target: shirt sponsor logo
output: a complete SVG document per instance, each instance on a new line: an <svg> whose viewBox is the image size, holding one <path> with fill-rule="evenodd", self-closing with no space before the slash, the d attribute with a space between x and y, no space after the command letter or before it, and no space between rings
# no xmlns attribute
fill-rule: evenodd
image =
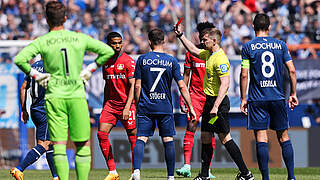
<svg viewBox="0 0 320 180"><path fill-rule="evenodd" d="M125 74L120 74L122 73L115 75L114 74L110 75L106 75L106 79L125 79L126 78Z"/></svg>
<svg viewBox="0 0 320 180"><path fill-rule="evenodd" d="M205 63L199 63L193 62L193 66L197 68L200 67L200 68L204 68L205 67Z"/></svg>
<svg viewBox="0 0 320 180"><path fill-rule="evenodd" d="M77 37L67 36L65 37L54 37L47 40L46 43L48 46L57 44L68 43L79 43L79 39Z"/></svg>
<svg viewBox="0 0 320 180"><path fill-rule="evenodd" d="M143 65L154 65L167 66L172 67L172 62L164 60L158 59L143 59Z"/></svg>
<svg viewBox="0 0 320 180"><path fill-rule="evenodd" d="M278 49L278 50L282 49L282 46L278 43L257 43L255 44L251 44L251 48L252 50L256 50L265 49L263 50L268 49Z"/></svg>
<svg viewBox="0 0 320 180"><path fill-rule="evenodd" d="M123 70L124 68L124 64L117 64L117 69L119 70Z"/></svg>
<svg viewBox="0 0 320 180"><path fill-rule="evenodd" d="M228 72L228 65L226 64L221 64L220 67L222 73L224 73Z"/></svg>
<svg viewBox="0 0 320 180"><path fill-rule="evenodd" d="M109 67L112 68L114 68L114 65L105 65L104 67L105 69Z"/></svg>

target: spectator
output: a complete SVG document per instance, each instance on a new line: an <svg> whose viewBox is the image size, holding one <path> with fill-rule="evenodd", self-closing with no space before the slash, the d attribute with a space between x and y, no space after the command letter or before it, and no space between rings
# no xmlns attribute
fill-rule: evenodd
<svg viewBox="0 0 320 180"><path fill-rule="evenodd" d="M4 6L4 10L5 14L14 14L12 15L17 16L19 15L19 11L17 5L17 1L15 0L8 0L6 5L5 3Z"/></svg>
<svg viewBox="0 0 320 180"><path fill-rule="evenodd" d="M95 39L98 39L99 36L98 35L99 32L98 32L97 28L92 25L92 21L93 22L91 14L89 12L85 12L83 16L83 20L81 21L83 21L82 25L80 29L82 33L88 34L90 36Z"/></svg>
<svg viewBox="0 0 320 180"><path fill-rule="evenodd" d="M302 33L302 29L301 24L299 21L295 21L293 30L289 35L287 39L287 43L290 44L300 44L302 40L305 36L305 35L306 34Z"/></svg>
<svg viewBox="0 0 320 180"><path fill-rule="evenodd" d="M297 58L300 59L317 59L318 57L317 53L315 49L310 47L311 48L298 49L297 52ZM302 46L304 44L310 44L311 42L309 37L307 36L303 38L301 42Z"/></svg>
<svg viewBox="0 0 320 180"><path fill-rule="evenodd" d="M37 4L40 5L36 9L36 16L34 20L33 21L33 30L32 34L34 37L38 37L47 33L49 29L49 28L46 22L45 17L44 17L42 8L41 8L41 4Z"/></svg>
<svg viewBox="0 0 320 180"><path fill-rule="evenodd" d="M239 45L241 44L241 41L242 37L246 36L250 36L250 31L249 27L245 24L244 17L242 14L238 14L235 18L235 24L232 24L231 29L231 35L236 44Z"/></svg>
<svg viewBox="0 0 320 180"><path fill-rule="evenodd" d="M266 12L270 17L272 28L269 34L274 37L277 36L291 44L297 44L307 35L310 39L310 43L320 43L320 1L286 0L277 1L275 0L261 0L253 2L252 0L235 1L201 0L191 0L190 19L191 30L194 31L197 22L209 21L214 23L216 27L227 34L231 34L232 39L223 37L222 47L229 54L239 54L239 48L243 37L248 36L254 37L252 28L249 24L252 20L252 12ZM184 17L184 3L180 0L165 1L159 0L136 0L119 1L117 0L71 0L62 2L67 2L68 18L64 28L71 30L77 30L88 34L97 39L103 40L106 33L113 31L120 32L124 37L124 46L127 51L134 54L148 50L146 32L154 27L161 27L165 32L169 32L174 20L173 16ZM6 0L2 1L0 12L0 39L6 40L13 39L33 39L48 31L48 29L44 23L45 19L41 14L43 10L43 4L50 0ZM232 25L231 29L224 30L225 25ZM181 44L179 48L174 50L176 54L181 47Z"/></svg>

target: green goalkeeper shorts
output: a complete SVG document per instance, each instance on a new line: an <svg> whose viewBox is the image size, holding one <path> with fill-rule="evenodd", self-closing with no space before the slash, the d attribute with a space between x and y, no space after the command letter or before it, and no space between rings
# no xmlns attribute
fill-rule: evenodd
<svg viewBox="0 0 320 180"><path fill-rule="evenodd" d="M70 140L76 142L81 142L89 140L90 136L90 124L88 108L87 102L85 98L69 98L71 99L63 98L50 98L45 100L45 106L46 110L50 136L51 141L68 141L68 128L70 132Z"/></svg>

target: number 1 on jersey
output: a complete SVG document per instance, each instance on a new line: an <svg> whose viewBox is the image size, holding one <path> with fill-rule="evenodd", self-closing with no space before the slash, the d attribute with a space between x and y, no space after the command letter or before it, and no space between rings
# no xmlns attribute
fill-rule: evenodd
<svg viewBox="0 0 320 180"><path fill-rule="evenodd" d="M65 65L65 70L66 76L69 76L69 72L68 61L67 49L65 48L61 48L62 54L63 52L65 63L64 61Z"/></svg>
<svg viewBox="0 0 320 180"><path fill-rule="evenodd" d="M159 73L152 86L150 90L150 92L154 92L154 91L156 87L159 82L160 79L162 75L166 69L164 68L156 68L152 67L151 66L150 71L159 71Z"/></svg>

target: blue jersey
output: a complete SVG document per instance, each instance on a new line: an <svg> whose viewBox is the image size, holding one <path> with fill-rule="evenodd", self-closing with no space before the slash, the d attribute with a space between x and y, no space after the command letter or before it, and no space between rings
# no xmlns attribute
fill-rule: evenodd
<svg viewBox="0 0 320 180"><path fill-rule="evenodd" d="M271 37L257 37L252 40L244 44L242 51L242 61L249 61L249 69L250 77L248 101L268 101L285 99L283 87L284 87L283 80L284 71L285 63L292 60L290 54L286 45L283 41L275 39Z"/></svg>
<svg viewBox="0 0 320 180"><path fill-rule="evenodd" d="M150 52L140 56L139 57L136 64L135 75L135 79L141 79L141 90L138 108L137 112L141 114L173 114L173 109L171 91L171 86L173 78L177 82L183 79L177 59L167 54L158 52Z"/></svg>
<svg viewBox="0 0 320 180"><path fill-rule="evenodd" d="M26 76L24 80L28 82L28 86L26 87L30 87L30 94L32 99L32 103L30 109L31 111L35 110L38 111L45 112L44 106L45 102L44 98L45 96L45 89L36 82L35 80L28 76ZM43 61L41 60L32 64L31 67L42 73L45 72L43 66Z"/></svg>

